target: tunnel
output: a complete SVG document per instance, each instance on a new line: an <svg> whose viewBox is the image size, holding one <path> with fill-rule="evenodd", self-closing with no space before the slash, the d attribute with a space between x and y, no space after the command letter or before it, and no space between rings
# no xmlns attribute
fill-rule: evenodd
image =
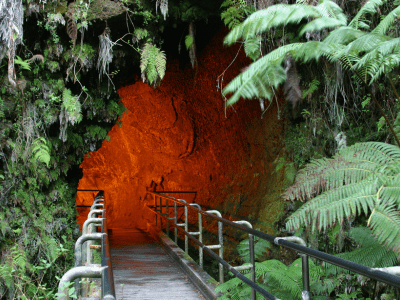
<svg viewBox="0 0 400 300"><path fill-rule="evenodd" d="M225 47L222 42L228 31L223 28L211 38L208 43L198 54L198 63L196 67L179 68L179 60L169 60L165 77L158 88L153 88L137 78L133 84L120 87L118 92L127 110L110 132L100 149L86 154L81 166L84 175L79 182L78 190L103 190L107 199L108 228L145 228L154 217L145 207L154 202L148 191L165 191L172 195L200 204L205 209L219 209L224 217L236 220L245 219L253 223L255 227L271 233L275 231L277 222L282 217L284 204L279 196L287 185L283 170L276 170L276 161L284 155L284 133L286 124L285 99L279 91L271 103L267 103L267 111L261 112L259 101L241 100L232 107L226 107L220 89L251 63L240 46ZM78 223L82 224L86 218L93 196L83 192L77 194Z"/></svg>

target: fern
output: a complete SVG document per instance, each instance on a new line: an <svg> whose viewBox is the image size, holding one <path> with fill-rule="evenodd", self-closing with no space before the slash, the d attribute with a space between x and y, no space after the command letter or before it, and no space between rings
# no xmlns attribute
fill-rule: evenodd
<svg viewBox="0 0 400 300"><path fill-rule="evenodd" d="M268 99L272 98L274 92L271 86L277 88L283 81L286 77L285 71L280 65L272 63L268 65L262 64L257 61L250 66L249 70L238 76L233 80L224 88L223 93L225 95L231 92L235 92L235 94L231 97L227 103L229 105L236 103L241 97L248 99L259 97Z"/></svg>
<svg viewBox="0 0 400 300"><path fill-rule="evenodd" d="M265 98L269 99L272 82L259 76L257 72L261 72L268 67L263 65L275 61L274 69L268 71L272 73L281 71L281 64L287 54L297 61L307 62L311 60L317 60L321 57L325 57L332 62L339 62L345 69L353 71L356 75L356 79L361 83L370 84L383 74L387 74L399 66L400 62L400 40L385 35L387 31L396 21L400 11L398 6L391 12L370 32L365 32L370 28L363 21L366 15L376 13L378 6L387 1L375 0L367 1L348 26L346 18L339 6L331 0L319 1L318 6L305 5L303 0L293 5L277 4L252 14L242 23L232 29L223 42L230 45L240 40L249 41L273 28L290 24L296 24L308 18L309 22L300 30L300 35L310 31L329 29L334 29L322 42L312 41L305 43L296 43L282 46L254 62L245 72L234 79L223 92L225 96L228 90L234 93L227 104L232 104L238 101L241 97L249 99L254 98ZM286 78L281 78L280 82L276 81L274 86L284 82ZM244 90L240 85L245 85ZM252 52L246 52L249 56Z"/></svg>
<svg viewBox="0 0 400 300"><path fill-rule="evenodd" d="M299 174L294 185L289 188L283 196L286 200L308 200L308 202L288 218L286 225L289 230L298 229L302 226L311 226L312 231L319 230L325 230L329 227L342 222L346 218L354 217L360 214L370 215L368 224L379 242L400 255L400 215L397 208L400 204L400 158L400 149L396 146L375 142L359 143L342 150L331 159L319 159L312 162L303 170Z"/></svg>
<svg viewBox="0 0 400 300"><path fill-rule="evenodd" d="M166 65L166 58L165 53L155 46L150 43L146 43L144 47L141 52L141 57L140 66L143 82L148 81L150 85L154 85L155 86L162 80L165 75Z"/></svg>
<svg viewBox="0 0 400 300"><path fill-rule="evenodd" d="M398 19L400 12L400 6L398 6L398 7L391 11L375 28L371 33L381 35L385 35L388 29L392 26L394 22L398 21Z"/></svg>
<svg viewBox="0 0 400 300"><path fill-rule="evenodd" d="M11 256L13 260L13 266L17 266L21 269L22 273L25 273L25 270L27 266L27 261L26 252L17 245L15 245L10 249L11 253Z"/></svg>
<svg viewBox="0 0 400 300"><path fill-rule="evenodd" d="M334 27L340 25L346 25L346 18L342 11L337 4L332 1L326 0L315 6L300 4L287 5L285 4L279 4L271 6L266 9L256 12L251 15L241 24L233 28L224 41L224 43L230 45L240 40L241 39L246 40L267 31L272 28L280 26L284 26L290 24L299 24L302 20L310 18L319 18L324 17L328 27ZM310 25L310 30L316 30L314 28L318 28L323 29L321 22Z"/></svg>
<svg viewBox="0 0 400 300"><path fill-rule="evenodd" d="M252 59L254 61L258 59L260 57L261 53L260 49L261 41L261 37L259 36L255 36L257 37L250 38L246 40L244 44L244 48L246 55Z"/></svg>
<svg viewBox="0 0 400 300"><path fill-rule="evenodd" d="M337 256L356 263L368 266L372 268L379 268L392 266L397 265L398 259L394 252L388 250L380 245L375 238L374 238L370 229L362 227L351 228L348 234L350 238L357 243L357 247L354 251L339 254L335 255ZM348 272L348 271L339 267L329 264L324 264L326 269L326 274L331 274L335 276L340 272Z"/></svg>
<svg viewBox="0 0 400 300"><path fill-rule="evenodd" d="M377 0L368 0L362 7L357 14L352 20L349 24L349 26L354 28L357 29L361 28L362 29L368 29L369 27L367 24L362 21L364 17L367 13L372 15L376 13L377 7L378 7L384 3L382 2L386 2L387 1Z"/></svg>
<svg viewBox="0 0 400 300"><path fill-rule="evenodd" d="M14 63L20 65L22 69L29 70L29 71L31 70L29 60L22 60L22 58L17 55L14 61Z"/></svg>
<svg viewBox="0 0 400 300"><path fill-rule="evenodd" d="M46 164L48 168L49 166L50 158L51 158L50 154L50 150L48 146L48 143L46 139L42 137L39 137L33 141L31 147L31 151L35 159Z"/></svg>
<svg viewBox="0 0 400 300"><path fill-rule="evenodd" d="M265 240L254 237L254 256L255 260L258 260L261 255L265 254L265 253L271 246L269 242ZM250 260L249 239L245 239L238 244L237 249L238 252L241 258L247 263L251 262L250 261Z"/></svg>
<svg viewBox="0 0 400 300"><path fill-rule="evenodd" d="M67 119L73 126L75 123L79 123L82 119L81 108L81 104L79 101L78 97L74 96L72 96L71 90L67 89L64 89L63 94L63 101L61 106L63 110L65 110Z"/></svg>

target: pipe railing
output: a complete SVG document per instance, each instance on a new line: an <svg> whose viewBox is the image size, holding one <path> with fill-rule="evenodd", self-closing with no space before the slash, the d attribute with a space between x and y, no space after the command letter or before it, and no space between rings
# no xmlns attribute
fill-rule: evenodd
<svg viewBox="0 0 400 300"><path fill-rule="evenodd" d="M169 224L171 220L175 229L175 243L177 240L177 232L179 231L185 235L185 252L188 253L188 239L190 238L199 248L199 260L202 268L203 262L203 251L207 252L211 257L219 262L220 268L220 283L224 283L223 273L221 273L221 265L252 288L251 299L255 300L257 292L267 299L278 299L267 291L258 285L255 277L254 246L254 236L268 241L280 246L299 252L302 256L302 273L303 285L302 300L306 300L311 299L310 290L308 257L310 256L323 261L365 276L385 283L395 287L400 288L400 277L393 275L393 273L400 274L399 270L394 270L386 268L375 269L359 264L313 249L306 247L305 241L298 237L276 237L253 229L250 223L243 221L231 221L223 218L219 212L214 210L208 211L202 211L198 204L188 203L184 200L165 195L160 192L148 192L154 196L154 206L148 206L152 212L159 216L159 221L160 229L163 230L163 217L166 221L166 227L168 237L169 235ZM223 259L223 247L222 224L235 228L249 234L250 264L238 267L233 267ZM200 238L203 229L202 218L198 217L199 221L199 232L189 232L188 208L199 215L208 217L218 222L218 245L205 245ZM177 211L177 207L184 207L184 223L178 223ZM244 276L238 270L251 269L251 279ZM169 200L174 202L174 216L170 218L169 208L171 208ZM211 249L219 249L219 255L218 255ZM195 238L198 234L200 239ZM165 212L162 211L165 206ZM157 215L156 217L156 226L157 224ZM163 199L165 203L163 206Z"/></svg>
<svg viewBox="0 0 400 300"><path fill-rule="evenodd" d="M75 281L75 288L76 296L78 298L81 290L80 287L79 278L101 278L101 299L108 300L115 300L115 291L112 268L107 226L103 192L99 190L88 215L88 219L84 222L82 230L83 234L76 242L75 247L75 267L66 272L60 281L58 289L59 296L58 300L65 300L69 299L68 287L70 282ZM101 248L101 267L92 264L93 248ZM101 241L101 246L97 246L93 247L92 242L96 240ZM101 228L100 232L92 232L95 226ZM84 255L84 250L86 250L87 255ZM83 247L86 242L87 247ZM86 263L84 260L86 257Z"/></svg>

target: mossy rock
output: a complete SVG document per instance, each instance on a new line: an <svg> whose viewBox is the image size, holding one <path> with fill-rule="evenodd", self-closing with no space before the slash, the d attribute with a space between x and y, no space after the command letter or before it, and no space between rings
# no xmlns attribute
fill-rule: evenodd
<svg viewBox="0 0 400 300"><path fill-rule="evenodd" d="M87 21L98 20L96 19L102 20L106 20L110 18L124 13L126 9L121 3L109 0L94 0L91 4L88 11L87 17ZM74 2L68 6L67 14L71 16L75 15L75 7L76 3Z"/></svg>

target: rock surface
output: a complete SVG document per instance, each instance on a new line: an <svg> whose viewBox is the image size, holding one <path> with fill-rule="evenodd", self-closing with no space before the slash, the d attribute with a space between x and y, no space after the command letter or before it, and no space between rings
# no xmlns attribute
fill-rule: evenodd
<svg viewBox="0 0 400 300"><path fill-rule="evenodd" d="M79 184L79 189L104 189L107 201L108 228L146 228L148 222L155 218L144 206L155 203L146 191L154 188L158 191L191 191L196 193L171 195L199 203L205 209L219 209L226 218L245 219L255 223L255 227L271 233L274 232L274 224L282 214L283 206L279 196L286 184L283 172L275 172L274 162L284 152L284 98L280 95L274 100L263 116L258 101L241 101L232 108L225 109L224 102L217 84L225 85L251 62L243 56L243 48L235 60L239 47L223 47L222 42L227 32L223 30L215 36L199 56L197 69L180 70L178 61L168 63L166 75L159 88L155 89L139 81L132 85L120 88L118 92L129 112L121 118L122 126L115 125L109 133L110 141L105 141L99 150L88 154L81 165L84 175ZM89 205L89 197L77 196L77 206ZM81 224L86 215L83 211L77 221Z"/></svg>

